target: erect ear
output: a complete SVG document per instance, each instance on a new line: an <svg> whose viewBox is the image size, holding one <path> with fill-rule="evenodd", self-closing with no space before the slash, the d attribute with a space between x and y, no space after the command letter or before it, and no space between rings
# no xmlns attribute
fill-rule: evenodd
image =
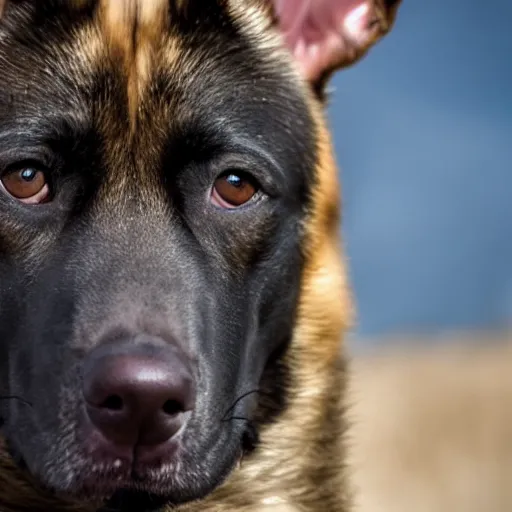
<svg viewBox="0 0 512 512"><path fill-rule="evenodd" d="M280 29L283 34L285 42L295 58L305 78L317 89L321 89L333 72L356 62L379 40L391 30L401 0L272 0Z"/></svg>

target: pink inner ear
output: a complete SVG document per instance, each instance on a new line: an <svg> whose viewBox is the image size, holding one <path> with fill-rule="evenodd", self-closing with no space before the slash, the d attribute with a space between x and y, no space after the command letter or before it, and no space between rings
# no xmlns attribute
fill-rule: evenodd
<svg viewBox="0 0 512 512"><path fill-rule="evenodd" d="M316 80L328 69L351 59L358 50L364 46L369 38L370 24L373 13L371 0L274 0L276 11L285 40L297 60L300 67L308 80Z"/></svg>

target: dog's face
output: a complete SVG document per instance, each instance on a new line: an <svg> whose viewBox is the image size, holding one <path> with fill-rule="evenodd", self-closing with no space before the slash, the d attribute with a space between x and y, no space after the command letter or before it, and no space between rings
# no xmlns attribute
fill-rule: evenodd
<svg viewBox="0 0 512 512"><path fill-rule="evenodd" d="M345 28L338 41L327 40L321 53L305 44L296 28L295 2L239 1L13 1L5 5L0 24L0 416L10 453L43 487L82 500L100 501L129 492L133 500L146 495L144 505L182 502L202 498L220 484L244 454L256 445L259 431L286 408L288 386L296 378L289 357L311 257L314 246L310 229L314 223L319 240L336 233L337 190L334 167L322 165L320 95L327 73L358 58L388 28L395 6L371 2L323 2L323 17L337 15ZM318 213L321 199L326 213Z"/></svg>

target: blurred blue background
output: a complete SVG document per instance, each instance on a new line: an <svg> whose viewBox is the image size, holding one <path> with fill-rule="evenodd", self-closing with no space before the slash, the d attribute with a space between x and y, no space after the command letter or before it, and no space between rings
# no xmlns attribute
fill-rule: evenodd
<svg viewBox="0 0 512 512"><path fill-rule="evenodd" d="M330 113L342 178L344 203L344 234L358 310L357 337L375 341L398 334L437 334L449 331L512 328L512 28L512 2L508 0L485 2L462 0L405 0L393 32L357 65L338 74L333 83Z"/></svg>

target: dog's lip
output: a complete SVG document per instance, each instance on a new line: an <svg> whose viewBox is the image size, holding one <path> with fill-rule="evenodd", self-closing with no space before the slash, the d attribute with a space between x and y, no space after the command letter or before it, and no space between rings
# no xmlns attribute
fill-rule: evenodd
<svg viewBox="0 0 512 512"><path fill-rule="evenodd" d="M90 436L85 446L91 461L91 471L95 473L99 472L108 474L113 473L125 473L136 476L140 474L145 474L149 471L157 471L163 467L172 463L176 458L181 444L179 439L172 439L167 442L157 446L150 446L138 445L132 446L116 445L105 439L100 433L96 432Z"/></svg>
<svg viewBox="0 0 512 512"><path fill-rule="evenodd" d="M158 495L161 488L162 478L162 473L165 468L164 464L145 464L137 459L110 458L110 460L98 461L83 469L81 477L79 477L75 494L86 497L105 500L110 498L119 491L138 491Z"/></svg>
<svg viewBox="0 0 512 512"><path fill-rule="evenodd" d="M152 493L157 493L159 480L156 478L142 478L128 472L123 472L117 473L113 471L108 474L89 475L81 484L80 489L76 492L80 496L84 496L107 500L120 491L136 491Z"/></svg>

